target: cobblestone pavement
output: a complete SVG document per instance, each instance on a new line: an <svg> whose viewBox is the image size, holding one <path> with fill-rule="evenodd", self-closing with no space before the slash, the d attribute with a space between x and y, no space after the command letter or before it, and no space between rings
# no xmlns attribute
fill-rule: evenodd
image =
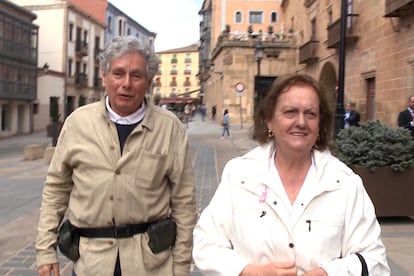
<svg viewBox="0 0 414 276"><path fill-rule="evenodd" d="M36 275L35 252L34 248L42 184L47 168L47 164L43 159L28 161L23 161L23 146L31 144L41 144L45 146L50 143L50 138L45 137L45 133L35 133L31 135L6 139L0 139L0 275L14 276L23 275ZM199 213L205 208L214 193L224 166L229 159L243 154L258 144L246 138L249 125L242 126L236 125L230 129L231 137L220 140L221 128L216 121L207 120L203 122L197 116L186 126L190 139L190 153L193 157L193 164L196 183L196 199L197 209ZM401 218L381 218L382 236L392 271L391 275L402 276L414 275L414 219L406 216ZM65 257L60 256L61 276L71 276L72 265ZM17 187L13 193L6 194L6 185L13 185ZM194 276L202 274L194 267L189 275ZM21 154L13 154L13 148L21 148Z"/></svg>

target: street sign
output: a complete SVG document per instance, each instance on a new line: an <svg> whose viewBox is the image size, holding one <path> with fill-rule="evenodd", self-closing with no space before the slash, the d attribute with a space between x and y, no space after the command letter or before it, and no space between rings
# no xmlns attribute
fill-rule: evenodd
<svg viewBox="0 0 414 276"><path fill-rule="evenodd" d="M243 93L245 89L245 87L244 83L240 82L238 82L235 84L236 96L242 97L240 96L244 96L244 93Z"/></svg>

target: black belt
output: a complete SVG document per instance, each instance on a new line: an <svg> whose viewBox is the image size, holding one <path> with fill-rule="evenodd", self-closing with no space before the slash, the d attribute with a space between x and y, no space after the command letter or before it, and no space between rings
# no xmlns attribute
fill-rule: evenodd
<svg viewBox="0 0 414 276"><path fill-rule="evenodd" d="M151 224L152 223L145 223L141 224L134 224L114 226L107 227L91 228L79 228L75 227L77 233L81 236L91 238L128 238L134 236L135 234L147 232L146 231Z"/></svg>

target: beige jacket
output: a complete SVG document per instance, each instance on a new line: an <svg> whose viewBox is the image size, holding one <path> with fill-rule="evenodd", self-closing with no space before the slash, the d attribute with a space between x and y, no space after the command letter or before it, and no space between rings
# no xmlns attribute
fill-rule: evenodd
<svg viewBox="0 0 414 276"><path fill-rule="evenodd" d="M172 113L149 104L144 119L132 132L125 143L121 157L116 126L107 118L104 99L100 102L87 105L76 110L66 119L44 185L36 248L38 266L58 262L56 251L57 228L66 211L71 223L79 227L99 227L126 224L150 222L167 217L170 212L177 225L177 236L174 248L155 255L149 250L147 233L137 235L124 239L97 239L80 237L80 259L73 265L77 275L113 275L116 257L119 250L122 275L189 275L192 245L192 231L196 221L194 182L190 157L188 151L188 140L186 132L178 118Z"/></svg>

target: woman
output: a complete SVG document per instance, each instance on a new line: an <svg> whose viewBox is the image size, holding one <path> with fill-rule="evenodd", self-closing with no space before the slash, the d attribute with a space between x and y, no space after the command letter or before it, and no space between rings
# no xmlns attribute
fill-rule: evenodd
<svg viewBox="0 0 414 276"><path fill-rule="evenodd" d="M194 231L194 243L193 256L196 266L207 275L361 275L365 264L370 275L390 275L383 243L380 238L380 227L377 221L373 204L364 188L360 177L330 153L329 146L332 135L333 117L324 94L315 80L309 76L296 74L282 77L276 80L255 116L253 136L261 145L243 156L229 161L224 169L221 182L208 207L204 210ZM363 257L361 261L357 254Z"/></svg>
<svg viewBox="0 0 414 276"><path fill-rule="evenodd" d="M222 122L223 129L222 132L221 139L225 139L224 138L225 133L227 133L227 136L230 137L229 128L229 114L228 109L225 109L224 112Z"/></svg>

